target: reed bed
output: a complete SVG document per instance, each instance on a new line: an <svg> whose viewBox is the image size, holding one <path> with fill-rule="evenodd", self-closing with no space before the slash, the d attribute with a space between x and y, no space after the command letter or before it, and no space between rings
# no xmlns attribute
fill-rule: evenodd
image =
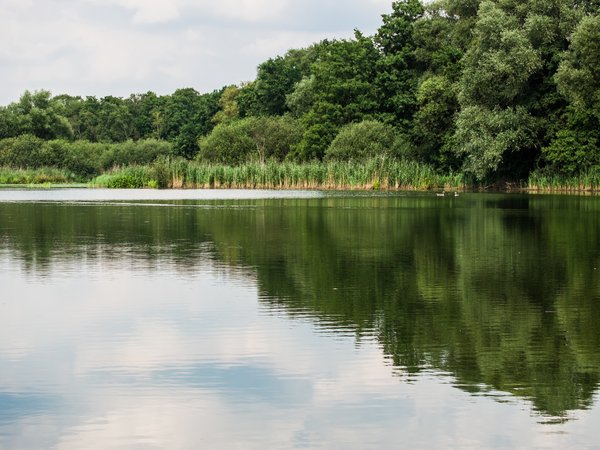
<svg viewBox="0 0 600 450"><path fill-rule="evenodd" d="M564 192L569 193L600 191L600 169L592 169L575 176L569 176L557 174L550 174L539 171L533 171L528 180L528 190L542 192Z"/></svg>
<svg viewBox="0 0 600 450"><path fill-rule="evenodd" d="M72 183L77 181L76 176L67 170L49 167L45 167L34 169L19 169L0 167L0 184L5 185L55 184Z"/></svg>
<svg viewBox="0 0 600 450"><path fill-rule="evenodd" d="M133 167L115 168L91 180L88 184L93 187L116 188L158 188L158 182L156 179L156 170L150 166L131 166Z"/></svg>
<svg viewBox="0 0 600 450"><path fill-rule="evenodd" d="M414 162L374 159L363 163L333 162L322 162L296 163L286 162L250 163L238 166L213 165L181 160L168 161L162 160L152 165L115 169L94 179L90 184L94 186L113 188L139 188L148 187L171 188L192 188L203 189L207 188L280 189L383 190L461 189L465 187L464 177L461 173L441 174L429 166Z"/></svg>

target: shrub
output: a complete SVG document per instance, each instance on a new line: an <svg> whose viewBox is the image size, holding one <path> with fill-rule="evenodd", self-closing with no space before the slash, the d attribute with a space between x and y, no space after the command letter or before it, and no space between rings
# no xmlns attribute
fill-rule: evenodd
<svg viewBox="0 0 600 450"><path fill-rule="evenodd" d="M254 161L263 163L270 159L281 161L287 156L293 146L299 143L302 137L303 129L299 121L290 117L266 117L249 117L244 119L217 125L210 135L200 139L199 144L200 150L196 160L214 163L233 165L238 165L248 161Z"/></svg>
<svg viewBox="0 0 600 450"><path fill-rule="evenodd" d="M44 143L40 153L40 163L42 166L62 168L66 167L68 148L70 144L68 141L62 140L52 140Z"/></svg>
<svg viewBox="0 0 600 450"><path fill-rule="evenodd" d="M104 170L117 166L140 165L148 164L155 160L158 156L168 156L172 154L172 145L168 142L151 139L135 141L130 140L125 142L112 144L108 146L102 156L101 161L102 167Z"/></svg>
<svg viewBox="0 0 600 450"><path fill-rule="evenodd" d="M138 166L136 167L130 167L113 171L99 176L92 180L91 185L96 186L110 188L131 189L133 188L156 187L156 180L154 180L152 170L146 166Z"/></svg>
<svg viewBox="0 0 600 450"><path fill-rule="evenodd" d="M34 184L57 183L63 183L76 181L74 175L64 170L50 167L43 167L36 169L24 169L4 168L0 167L0 184Z"/></svg>
<svg viewBox="0 0 600 450"><path fill-rule="evenodd" d="M2 155L0 163L15 168L36 168L41 166L41 151L44 141L30 134L26 134L10 139L5 139L1 151Z"/></svg>
<svg viewBox="0 0 600 450"><path fill-rule="evenodd" d="M234 165L243 163L247 157L254 149L254 144L247 131L247 124L250 119L241 120L217 125L209 135L199 140L199 151L196 159L209 162Z"/></svg>
<svg viewBox="0 0 600 450"><path fill-rule="evenodd" d="M342 128L328 148L325 155L325 160L348 161L363 161L370 158L383 155L395 155L398 143L398 135L392 126L376 121L370 120L366 120L359 123L352 123Z"/></svg>
<svg viewBox="0 0 600 450"><path fill-rule="evenodd" d="M572 130L562 130L557 133L556 138L551 142L549 146L542 149L543 156L548 161L555 171L568 175L572 175L590 168L600 166L600 151L598 139L590 133L584 131Z"/></svg>
<svg viewBox="0 0 600 450"><path fill-rule="evenodd" d="M102 169L100 161L101 155L106 151L109 144L95 143L91 143L87 141L77 141L70 143L67 147L67 154L65 158L65 168L83 177L89 178L100 173Z"/></svg>

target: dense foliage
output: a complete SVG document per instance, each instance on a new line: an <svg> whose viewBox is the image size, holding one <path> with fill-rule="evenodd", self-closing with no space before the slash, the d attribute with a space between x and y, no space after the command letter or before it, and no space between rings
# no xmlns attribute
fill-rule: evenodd
<svg viewBox="0 0 600 450"><path fill-rule="evenodd" d="M92 175L113 165L144 164L161 154L224 164L291 160L295 161L352 160L382 155L428 164L440 172L462 171L471 179L481 183L525 179L531 174L574 176L600 168L600 3L596 0L440 0L425 4L417 0L395 0L373 37L356 31L353 39L325 40L303 49L295 49L259 64L256 80L203 95L188 87L162 97L151 92L126 98L53 96L47 91L25 92L18 101L0 109L0 165L19 167L54 166ZM108 151L108 145L128 142L127 146ZM168 141L169 150L157 141Z"/></svg>

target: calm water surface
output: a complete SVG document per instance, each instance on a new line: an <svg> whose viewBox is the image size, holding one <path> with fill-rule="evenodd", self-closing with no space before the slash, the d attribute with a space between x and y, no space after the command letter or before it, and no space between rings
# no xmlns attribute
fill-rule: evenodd
<svg viewBox="0 0 600 450"><path fill-rule="evenodd" d="M439 198L432 194L366 194L271 191L117 191L73 190L0 190L0 449L168 448L173 449L217 448L322 448L326 449L433 448L600 448L600 198L477 194Z"/></svg>

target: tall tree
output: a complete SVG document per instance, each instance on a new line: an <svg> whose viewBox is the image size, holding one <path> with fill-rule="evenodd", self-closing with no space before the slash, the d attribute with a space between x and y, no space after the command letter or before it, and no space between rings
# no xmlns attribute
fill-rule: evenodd
<svg viewBox="0 0 600 450"><path fill-rule="evenodd" d="M167 140L173 142L175 154L192 159L198 150L198 138L209 133L214 126L212 119L219 109L219 100L221 93L217 91L202 95L192 88L177 89L173 94L165 99L164 110L164 135Z"/></svg>
<svg viewBox="0 0 600 450"><path fill-rule="evenodd" d="M555 171L572 174L600 165L600 81L597 76L600 71L600 15L584 16L571 36L569 49L563 53L561 62L555 78L560 93L565 97L569 104L563 116L561 126L548 146L543 149L543 156Z"/></svg>
<svg viewBox="0 0 600 450"><path fill-rule="evenodd" d="M278 57L270 59L259 65L255 85L257 108L257 113L261 115L281 115L287 112L286 101L286 96L293 91L295 84L301 79L302 75L300 69L296 65L291 57Z"/></svg>
<svg viewBox="0 0 600 450"><path fill-rule="evenodd" d="M36 92L25 91L17 102L10 104L0 112L0 131L3 137L17 136L23 134L30 134L42 139L69 138L72 136L72 130L68 120L65 116L65 112L62 104L54 99L49 91L45 90L35 91Z"/></svg>
<svg viewBox="0 0 600 450"><path fill-rule="evenodd" d="M526 177L540 155L540 150L548 140L555 123L565 106L564 102L557 94L553 76L557 69L558 56L568 43L568 36L581 12L572 0L529 0L525 2L488 0L480 3L472 40L463 61L463 69L459 87L459 97L461 110L458 114L454 145L457 153L466 156L465 169L480 179L488 177ZM470 140L482 129L487 130L484 140ZM482 114L476 122L470 121L475 110Z"/></svg>
<svg viewBox="0 0 600 450"><path fill-rule="evenodd" d="M312 66L312 77L303 82L310 83L310 93L312 104L302 119L306 128L305 136L296 150L296 156L301 159L322 159L326 150L342 125L377 116L379 108L379 93L376 86L377 66L380 55L371 39L356 31L354 40L321 41L319 50L320 58ZM298 89L308 88L299 83L288 101L298 94Z"/></svg>
<svg viewBox="0 0 600 450"><path fill-rule="evenodd" d="M401 0L392 3L393 13L382 15L383 22L374 37L374 41L382 56L377 62L377 77L375 82L379 91L382 112L386 114L390 120L402 130L408 130L414 113L416 109L416 100L415 95L418 77L416 70L414 31L415 22L423 16L425 9L419 0Z"/></svg>

